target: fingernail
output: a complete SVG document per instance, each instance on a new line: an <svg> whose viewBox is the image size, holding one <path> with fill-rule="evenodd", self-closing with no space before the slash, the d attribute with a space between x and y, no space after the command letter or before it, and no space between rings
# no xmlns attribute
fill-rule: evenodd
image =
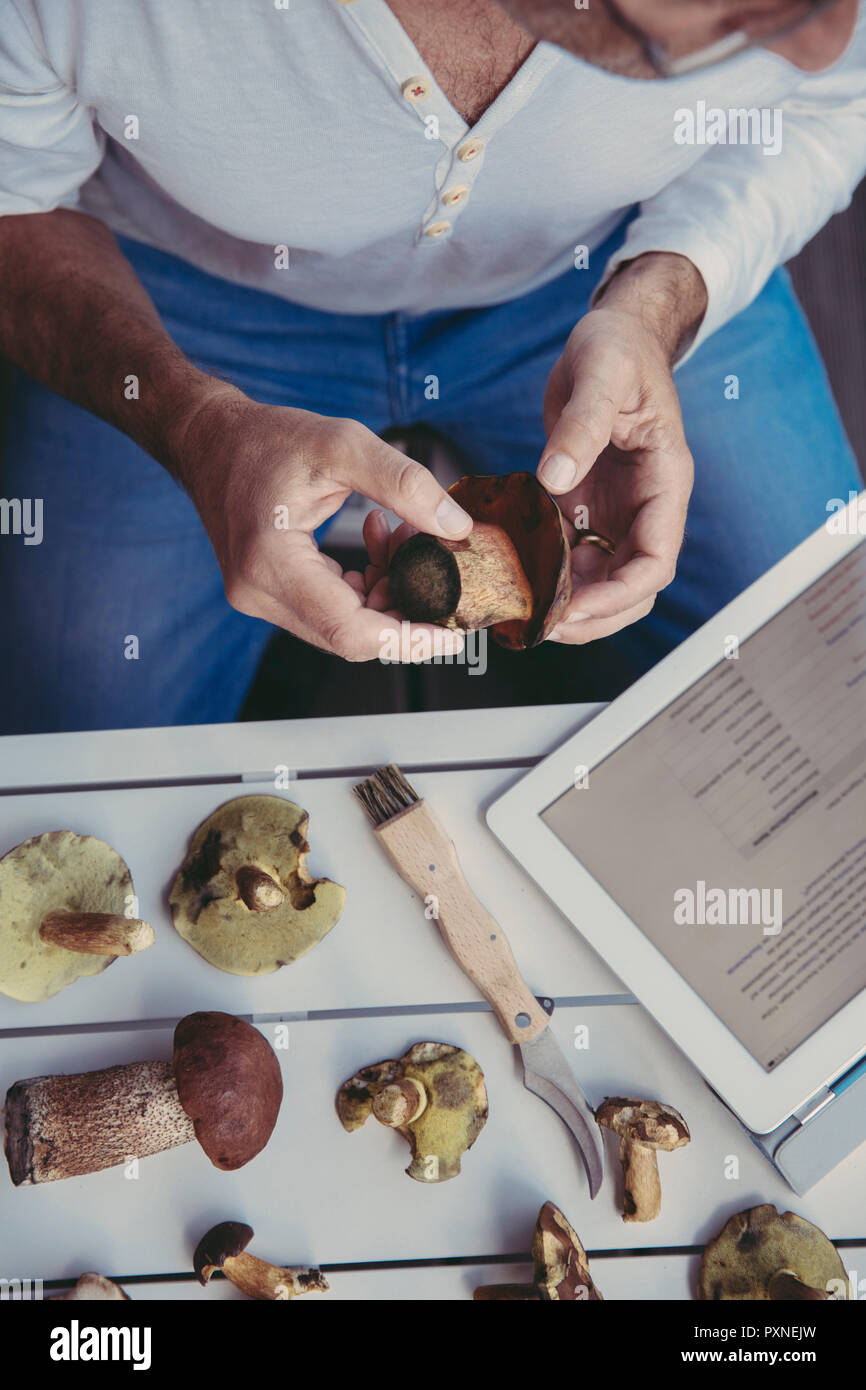
<svg viewBox="0 0 866 1390"><path fill-rule="evenodd" d="M548 634L547 641L563 641L563 634L560 627L556 627Z"/></svg>
<svg viewBox="0 0 866 1390"><path fill-rule="evenodd" d="M457 534L465 529L467 524L471 519L467 513L450 497L446 496L442 500L437 509L435 516L437 524L441 529L449 534Z"/></svg>
<svg viewBox="0 0 866 1390"><path fill-rule="evenodd" d="M567 623L589 619L592 615L584 611L577 610L572 612L563 620Z"/></svg>
<svg viewBox="0 0 866 1390"><path fill-rule="evenodd" d="M561 453L556 453L544 460L539 469L539 476L544 483L558 490L563 490L574 484L577 479L577 468L575 462L568 455Z"/></svg>

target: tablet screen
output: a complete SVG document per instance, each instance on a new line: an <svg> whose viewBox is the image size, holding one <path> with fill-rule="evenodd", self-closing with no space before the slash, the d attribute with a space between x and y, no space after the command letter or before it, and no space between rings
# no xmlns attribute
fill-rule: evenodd
<svg viewBox="0 0 866 1390"><path fill-rule="evenodd" d="M866 541L740 645L732 633L717 665L589 773L575 768L575 785L543 811L544 821L768 1072L866 986Z"/></svg>

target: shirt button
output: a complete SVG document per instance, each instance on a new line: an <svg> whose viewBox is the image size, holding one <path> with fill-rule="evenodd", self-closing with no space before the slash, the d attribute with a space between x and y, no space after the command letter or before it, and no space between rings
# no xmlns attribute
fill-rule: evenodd
<svg viewBox="0 0 866 1390"><path fill-rule="evenodd" d="M463 144L457 151L458 157L462 162L470 162L479 156L482 152L486 143L482 140L473 140Z"/></svg>
<svg viewBox="0 0 866 1390"><path fill-rule="evenodd" d="M442 236L448 232L451 228L451 221L444 220L430 224L425 230L425 236L432 238L437 238Z"/></svg>
<svg viewBox="0 0 866 1390"><path fill-rule="evenodd" d="M432 89L429 81L423 77L413 77L403 83L401 89L404 98L411 102L419 102L425 100L430 94Z"/></svg>
<svg viewBox="0 0 866 1390"><path fill-rule="evenodd" d="M462 203L466 200L469 191L467 186L463 185L459 185L451 188L442 195L442 202L449 207L458 205Z"/></svg>

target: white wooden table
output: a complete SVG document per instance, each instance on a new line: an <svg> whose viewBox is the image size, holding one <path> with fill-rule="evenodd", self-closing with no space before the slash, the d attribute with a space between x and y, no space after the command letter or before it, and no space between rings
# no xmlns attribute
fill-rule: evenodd
<svg viewBox="0 0 866 1390"><path fill-rule="evenodd" d="M549 1197L565 1211L591 1253L594 1277L607 1299L693 1298L698 1248L733 1212L767 1200L802 1213L844 1244L845 1261L866 1281L866 1150L862 1149L804 1198L796 1198L670 1041L485 828L482 809L517 775L596 711L575 705L0 739L0 853L42 831L65 828L106 838L130 863L142 915L156 927L156 946L37 1005L0 998L0 1095L20 1077L170 1056L173 1023L191 1010L219 1009L249 1017L273 1042L277 1025L288 1024L289 1048L279 1052L286 1096L276 1130L266 1150L237 1174L219 1173L193 1144L141 1161L137 1179L120 1169L17 1191L0 1171L0 1277L70 1281L87 1268L118 1277L136 1298L215 1299L239 1296L224 1280L202 1290L191 1276L191 1254L198 1237L217 1221L237 1218L256 1228L255 1252L282 1263L315 1263L330 1267L331 1300L466 1299L478 1283L520 1281L538 1207ZM378 846L351 788L360 776L387 762L397 761L450 828L476 892L503 925L531 989L556 1000L552 1027L571 1056L591 1102L614 1092L667 1099L685 1114L694 1137L688 1149L662 1158L663 1208L658 1221L626 1226L619 1215L619 1167L611 1147L603 1192L591 1203L571 1138L555 1115L524 1089L513 1051ZM249 980L222 974L201 960L173 930L164 895L197 823L224 801L243 792L272 791L276 767L294 769L289 796L310 811L311 870L347 886L347 906L338 927L304 959L270 976ZM409 1152L401 1139L372 1124L346 1135L333 1112L336 1089L356 1069L430 1037L460 1045L477 1057L488 1080L491 1119L453 1182L427 1188L403 1176ZM577 1027L589 1027L589 1048L574 1050Z"/></svg>

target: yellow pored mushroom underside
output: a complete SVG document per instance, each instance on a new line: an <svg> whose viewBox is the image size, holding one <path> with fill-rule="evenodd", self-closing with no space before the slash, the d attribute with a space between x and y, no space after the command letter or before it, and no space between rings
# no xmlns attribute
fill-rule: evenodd
<svg viewBox="0 0 866 1390"><path fill-rule="evenodd" d="M0 859L0 993L22 1002L38 1002L48 999L79 978L102 972L115 958L74 951L43 941L38 933L43 918L52 910L125 914L133 901L133 886L128 867L117 851L100 839L64 830L49 832L23 842Z"/></svg>
<svg viewBox="0 0 866 1390"><path fill-rule="evenodd" d="M197 828L186 859L174 881L169 898L175 929L204 959L227 973L248 976L270 973L304 955L324 937L339 920L345 901L345 889L333 881L313 878L306 869L308 814L293 802L271 794L235 798L221 806Z"/></svg>

